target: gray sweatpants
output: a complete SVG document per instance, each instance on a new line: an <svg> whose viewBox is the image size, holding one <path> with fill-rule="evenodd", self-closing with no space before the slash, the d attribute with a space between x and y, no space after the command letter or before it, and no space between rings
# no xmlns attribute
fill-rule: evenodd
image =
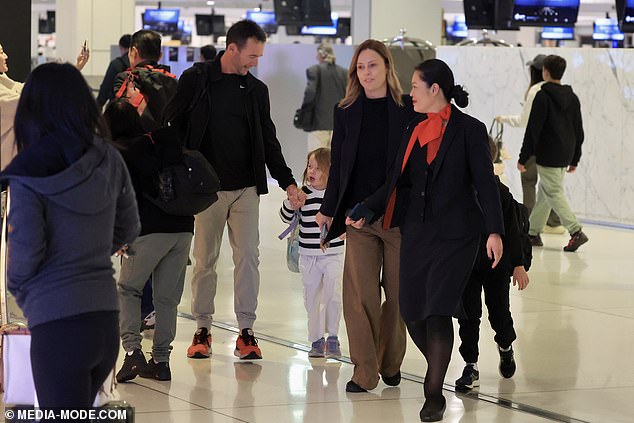
<svg viewBox="0 0 634 423"><path fill-rule="evenodd" d="M192 233L156 233L138 237L129 247L128 254L129 258L123 258L118 285L118 292L120 307L120 331L123 347L127 351L141 348L142 337L140 333L141 321L140 315L142 291L148 277L152 274L153 300L156 316L152 353L154 360L158 362L167 362L172 348L171 344L176 334L177 307L183 292L185 273L192 237Z"/></svg>

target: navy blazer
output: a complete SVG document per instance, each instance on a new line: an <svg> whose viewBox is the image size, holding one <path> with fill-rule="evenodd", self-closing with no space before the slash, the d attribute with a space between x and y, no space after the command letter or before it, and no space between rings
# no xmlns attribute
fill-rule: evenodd
<svg viewBox="0 0 634 423"><path fill-rule="evenodd" d="M450 239L465 238L482 234L488 235L493 233L504 234L504 227L499 193L494 174L488 143L486 126L478 120L462 112L452 105L452 111L439 150L435 159L433 177L430 185L434 227L441 239ZM411 124L402 139L390 177L384 186L366 200L365 205L374 211L378 216L383 215L390 195L395 188L397 195L391 223L391 227L397 227L403 223L410 204L411 183L400 173L405 151L415 125ZM411 215L423 216L422 209ZM425 207L424 202L420 202L419 207Z"/></svg>
<svg viewBox="0 0 634 423"><path fill-rule="evenodd" d="M345 197L355 163L360 136L363 108L363 93L353 104L346 108L335 107L334 116L334 127L331 145L331 164L328 182L320 211L324 216L334 217L326 240L334 239L345 233ZM388 142L387 155L384 169L376 169L385 173L386 181L390 173L391 166L396 156L403 132L407 125L416 115L413 109L411 98L407 95L402 96L404 107L397 105L388 93Z"/></svg>

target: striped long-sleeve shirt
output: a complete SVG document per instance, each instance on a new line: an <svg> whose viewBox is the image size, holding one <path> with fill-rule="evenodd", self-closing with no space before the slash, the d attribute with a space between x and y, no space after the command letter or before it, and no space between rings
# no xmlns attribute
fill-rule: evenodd
<svg viewBox="0 0 634 423"><path fill-rule="evenodd" d="M304 187L302 189L307 195L305 203L299 210L300 214L299 231L299 255L312 255L310 256L337 254L343 253L343 249L344 241L339 238L331 241L329 246L324 253L320 248L320 230L316 222L315 218L321 206L325 190L316 190L310 187ZM280 218L286 223L291 223L295 211L291 209L289 200L284 200L283 204L280 210Z"/></svg>

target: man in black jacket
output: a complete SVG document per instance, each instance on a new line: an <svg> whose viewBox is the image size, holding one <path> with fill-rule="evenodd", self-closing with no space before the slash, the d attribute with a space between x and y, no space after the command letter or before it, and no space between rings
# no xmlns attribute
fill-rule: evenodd
<svg viewBox="0 0 634 423"><path fill-rule="evenodd" d="M111 61L107 69L98 93L97 100L100 107L103 107L108 101L114 97L113 87L116 76L127 69L130 65L128 56L131 40L131 34L124 34L119 40L119 47L121 55Z"/></svg>
<svg viewBox="0 0 634 423"><path fill-rule="evenodd" d="M543 246L540 234L544 228L551 209L554 209L571 236L569 243L564 247L564 251L576 251L580 246L588 241L588 237L582 232L582 226L570 208L564 194L563 179L566 171L570 173L575 171L581 156L581 148L584 138L579 100L569 85L561 85L561 79L566 67L565 59L556 55L549 55L544 60L542 72L545 82L535 97L529 118L518 162L518 168L522 173L526 170L525 165L530 156L535 155L539 178L539 188L536 202L530 216L530 229L531 243L535 246Z"/></svg>
<svg viewBox="0 0 634 423"><path fill-rule="evenodd" d="M299 206L301 194L297 187L291 171L285 162L270 114L268 87L249 72L250 68L256 66L263 53L266 35L254 21L242 20L233 25L227 32L226 49L212 62L198 63L183 73L179 81L178 92L166 110L166 120L179 129L188 148L199 150L210 162L220 178L221 189L218 193L218 201L195 217L194 258L194 273L192 281L192 313L196 319L198 329L187 352L189 358L208 358L211 353L211 337L210 333L218 275L216 269L225 225L227 225L234 261L234 307L240 331L234 354L241 359L261 359L262 354L252 330L256 317L257 297L259 289L259 196L268 192L266 167L286 192L291 203Z"/></svg>

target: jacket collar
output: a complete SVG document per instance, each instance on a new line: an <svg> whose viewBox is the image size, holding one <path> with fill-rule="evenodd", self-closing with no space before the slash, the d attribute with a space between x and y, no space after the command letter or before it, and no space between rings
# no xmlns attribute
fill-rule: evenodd
<svg viewBox="0 0 634 423"><path fill-rule="evenodd" d="M447 152L457 133L457 125L463 117L463 113L454 105L452 103L451 108L452 108L450 117L436 158L436 163L432 181L436 179Z"/></svg>
<svg viewBox="0 0 634 423"><path fill-rule="evenodd" d="M215 59L208 63L209 69L209 82L216 82L222 79L221 58L225 53L225 50L221 50L218 54ZM245 78L246 88L247 92L254 88L256 78L248 71Z"/></svg>

